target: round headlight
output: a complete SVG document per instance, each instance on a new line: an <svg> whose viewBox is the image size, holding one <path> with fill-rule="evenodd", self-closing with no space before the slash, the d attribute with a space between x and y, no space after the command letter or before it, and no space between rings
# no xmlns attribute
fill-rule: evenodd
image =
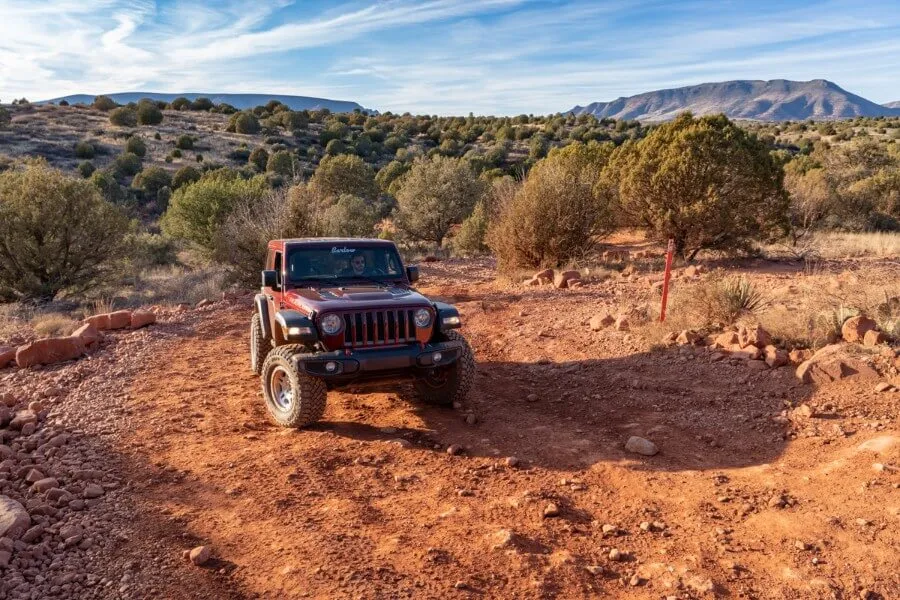
<svg viewBox="0 0 900 600"><path fill-rule="evenodd" d="M334 335L341 331L343 324L342 320L338 315L330 314L323 317L320 321L320 325L324 334L329 335Z"/></svg>
<svg viewBox="0 0 900 600"><path fill-rule="evenodd" d="M414 317L415 322L416 326L420 328L424 328L429 326L431 322L431 314L429 310L424 308L420 308L415 312Z"/></svg>

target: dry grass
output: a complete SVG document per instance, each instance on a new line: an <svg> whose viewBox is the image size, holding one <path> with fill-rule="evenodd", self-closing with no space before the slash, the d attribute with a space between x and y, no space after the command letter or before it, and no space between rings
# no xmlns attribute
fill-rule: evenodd
<svg viewBox="0 0 900 600"><path fill-rule="evenodd" d="M132 287L124 291L121 297L122 303L128 306L134 306L155 304L172 305L184 303L194 304L204 299L217 300L226 288L225 275L221 268L210 267L189 268L178 266L152 268L142 273Z"/></svg>
<svg viewBox="0 0 900 600"><path fill-rule="evenodd" d="M774 258L804 259L808 260L856 258L864 257L881 258L891 258L900 256L900 233L885 232L853 233L821 232L800 240L796 247L782 242L766 246L762 249L765 255Z"/></svg>
<svg viewBox="0 0 900 600"><path fill-rule="evenodd" d="M50 312L36 315L30 320L29 325L39 337L56 337L69 335L79 326L79 322L75 321L70 315L56 312Z"/></svg>

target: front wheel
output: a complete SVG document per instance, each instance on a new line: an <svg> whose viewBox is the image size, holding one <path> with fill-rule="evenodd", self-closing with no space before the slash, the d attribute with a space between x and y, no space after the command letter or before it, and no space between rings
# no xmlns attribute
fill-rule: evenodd
<svg viewBox="0 0 900 600"><path fill-rule="evenodd" d="M324 381L300 372L295 367L291 358L295 353L303 351L302 346L288 345L278 347L271 351L263 364L261 376L262 389L268 411L272 419L281 426L298 428L317 422L324 413L327 396L327 390Z"/></svg>
<svg viewBox="0 0 900 600"><path fill-rule="evenodd" d="M462 342L461 356L451 365L432 369L426 375L414 381L414 387L419 398L428 403L443 406L451 406L457 402L462 402L469 392L474 382L476 367L474 356L471 348L463 336L454 330L445 334L446 340Z"/></svg>
<svg viewBox="0 0 900 600"><path fill-rule="evenodd" d="M263 364L272 347L270 341L265 337L262 326L260 314L256 311L251 318L250 333L250 357L251 369L257 375L261 375Z"/></svg>

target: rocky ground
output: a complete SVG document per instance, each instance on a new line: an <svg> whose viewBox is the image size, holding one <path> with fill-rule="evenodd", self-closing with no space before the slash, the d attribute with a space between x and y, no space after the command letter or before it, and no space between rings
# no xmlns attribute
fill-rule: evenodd
<svg viewBox="0 0 900 600"><path fill-rule="evenodd" d="M480 366L476 386L466 405L450 411L409 402L409 390L370 394L332 393L323 423L299 432L270 425L246 355L249 297L190 309L160 311L158 323L147 329L108 333L99 350L81 360L51 367L0 371L0 391L12 422L0 431L0 597L5 598L674 598L894 598L900 596L900 393L878 390L872 377L854 376L820 386L799 383L792 366L752 371L743 360L719 360L703 344L650 349L638 331L591 328L590 318L643 300L647 284L615 279L568 289L498 285L488 262L446 262L424 265L422 290L457 303Z"/></svg>

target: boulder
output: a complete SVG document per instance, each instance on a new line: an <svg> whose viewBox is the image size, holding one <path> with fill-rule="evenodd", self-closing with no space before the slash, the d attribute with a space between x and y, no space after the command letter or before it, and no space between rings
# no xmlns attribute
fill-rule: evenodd
<svg viewBox="0 0 900 600"><path fill-rule="evenodd" d="M682 330L678 335L675 341L679 345L695 345L701 340L701 336L695 331L691 330Z"/></svg>
<svg viewBox="0 0 900 600"><path fill-rule="evenodd" d="M622 315L615 319L614 325L615 329L619 331L628 331L630 326L628 320L626 316Z"/></svg>
<svg viewBox="0 0 900 600"><path fill-rule="evenodd" d="M789 360L791 364L798 365L809 359L813 356L814 352L810 349L792 349L788 355Z"/></svg>
<svg viewBox="0 0 900 600"><path fill-rule="evenodd" d="M0 538L6 537L14 540L17 539L28 530L31 524L31 520L30 516L23 506L15 500L6 496L0 495Z"/></svg>
<svg viewBox="0 0 900 600"><path fill-rule="evenodd" d="M569 287L569 282L571 281L580 280L581 276L579 271L571 270L562 271L554 275L553 284L557 289L564 289Z"/></svg>
<svg viewBox="0 0 900 600"><path fill-rule="evenodd" d="M605 261L615 261L620 262L627 261L630 257L629 251L625 250L607 250L602 253L602 259Z"/></svg>
<svg viewBox="0 0 900 600"><path fill-rule="evenodd" d="M737 333L732 331L726 331L715 338L713 345L718 348L730 349L731 347L736 345L739 346L739 338Z"/></svg>
<svg viewBox="0 0 900 600"><path fill-rule="evenodd" d="M206 546L199 546L192 549L189 553L189 560L195 565L200 566L208 562L211 557L211 550Z"/></svg>
<svg viewBox="0 0 900 600"><path fill-rule="evenodd" d="M636 436L632 436L626 441L625 448L627 451L647 456L652 456L658 453L658 448L654 443L646 439Z"/></svg>
<svg viewBox="0 0 900 600"><path fill-rule="evenodd" d="M591 331L598 331L608 327L615 323L615 318L608 314L602 316L596 315L590 319L589 323Z"/></svg>
<svg viewBox="0 0 900 600"><path fill-rule="evenodd" d="M0 346L0 369L4 368L10 364L15 361L16 347Z"/></svg>
<svg viewBox="0 0 900 600"><path fill-rule="evenodd" d="M18 348L16 354L16 363L21 368L42 364L50 364L78 358L85 353L85 345L81 337L71 336L66 337L41 339Z"/></svg>
<svg viewBox="0 0 900 600"><path fill-rule="evenodd" d="M84 323L93 325L98 331L102 331L110 329L110 321L109 314L107 313L105 314L100 314L91 316L84 319Z"/></svg>
<svg viewBox="0 0 900 600"><path fill-rule="evenodd" d="M761 358L762 354L759 348L753 345L749 345L742 348L740 344L736 344L728 348L731 357L747 360L757 360Z"/></svg>
<svg viewBox="0 0 900 600"><path fill-rule="evenodd" d="M156 322L156 316L154 313L147 311L136 311L131 313L130 328L135 329L150 325Z"/></svg>
<svg viewBox="0 0 900 600"><path fill-rule="evenodd" d="M787 352L773 345L769 345L764 348L765 363L771 368L777 368L788 364L789 360Z"/></svg>
<svg viewBox="0 0 900 600"><path fill-rule="evenodd" d="M131 312L129 311L123 310L109 313L109 323L110 329L121 329L129 327L131 324Z"/></svg>
<svg viewBox="0 0 900 600"><path fill-rule="evenodd" d="M757 325L756 327L741 327L738 332L739 342L742 348L752 345L759 349L772 344L772 340L770 334L761 327Z"/></svg>
<svg viewBox="0 0 900 600"><path fill-rule="evenodd" d="M865 316L860 315L847 319L843 324L841 330L842 336L844 340L851 343L862 342L866 333L871 330L875 330L877 326L875 321Z"/></svg>
<svg viewBox="0 0 900 600"><path fill-rule="evenodd" d="M527 286L536 287L541 285L541 281L537 279L533 278L529 278L524 281L523 284Z"/></svg>
<svg viewBox="0 0 900 600"><path fill-rule="evenodd" d="M873 330L866 331L863 337L863 344L870 347L877 346L886 343L888 339L887 335L883 332L872 329ZM2 359L0 359L0 363L2 363Z"/></svg>
<svg viewBox="0 0 900 600"><path fill-rule="evenodd" d="M554 273L553 269L545 269L538 272L533 275L533 279L547 283L551 282L554 278Z"/></svg>
<svg viewBox="0 0 900 600"><path fill-rule="evenodd" d="M85 347L90 349L94 349L99 345L102 335L93 323L86 323L73 332L72 337L77 337L81 339Z"/></svg>
<svg viewBox="0 0 900 600"><path fill-rule="evenodd" d="M876 380L880 378L878 373L861 358L850 353L845 345L838 344L832 344L821 349L797 368L796 375L799 380L804 383L814 383L820 385L834 381L851 377Z"/></svg>

